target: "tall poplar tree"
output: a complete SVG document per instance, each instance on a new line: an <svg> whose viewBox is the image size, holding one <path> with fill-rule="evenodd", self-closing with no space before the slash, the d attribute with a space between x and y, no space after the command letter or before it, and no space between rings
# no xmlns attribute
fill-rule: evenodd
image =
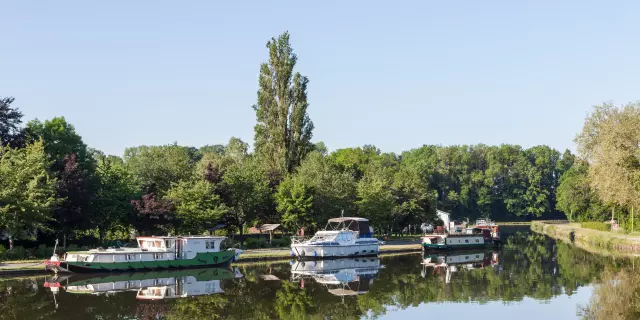
<svg viewBox="0 0 640 320"><path fill-rule="evenodd" d="M255 127L255 150L257 155L266 161L270 168L282 174L291 173L313 146L310 142L314 126L307 113L308 104L307 99L307 90L308 78L293 70L297 60L289 41L290 34L286 32L277 38L273 38L265 45L269 50L269 61L262 64L260 68L258 98L257 104L253 106L257 117L257 123Z"/></svg>

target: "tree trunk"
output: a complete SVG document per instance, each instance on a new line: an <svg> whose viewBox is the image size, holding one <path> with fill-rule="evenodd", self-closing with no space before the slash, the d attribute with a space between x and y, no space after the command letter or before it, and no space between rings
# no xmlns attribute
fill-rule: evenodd
<svg viewBox="0 0 640 320"><path fill-rule="evenodd" d="M101 244L104 243L105 238L106 236L106 232L104 228L100 228L99 235Z"/></svg>
<svg viewBox="0 0 640 320"><path fill-rule="evenodd" d="M67 234L65 231L63 234L63 247L66 251L67 245Z"/></svg>
<svg viewBox="0 0 640 320"><path fill-rule="evenodd" d="M569 221L572 221L573 211L573 209L571 209L569 219Z"/></svg>
<svg viewBox="0 0 640 320"><path fill-rule="evenodd" d="M13 249L13 239L12 235L9 235L9 248L10 250Z"/></svg>

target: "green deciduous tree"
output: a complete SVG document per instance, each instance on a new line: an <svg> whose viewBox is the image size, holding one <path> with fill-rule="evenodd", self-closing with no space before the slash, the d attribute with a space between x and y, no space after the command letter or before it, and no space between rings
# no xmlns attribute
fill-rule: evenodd
<svg viewBox="0 0 640 320"><path fill-rule="evenodd" d="M237 228L239 232L243 233L243 227L249 222L254 221L269 204L273 202L271 191L268 184L268 179L266 173L255 159L247 159L245 162L233 164L227 168L223 176L222 185L224 195L223 200L229 209L227 218L229 223Z"/></svg>
<svg viewBox="0 0 640 320"><path fill-rule="evenodd" d="M193 173L193 167L195 163L192 149L175 144L170 145L156 146L142 146L131 148L126 148L124 156L124 161L140 188L145 191L154 188L158 195L163 196L170 188L172 183L190 179Z"/></svg>
<svg viewBox="0 0 640 320"><path fill-rule="evenodd" d="M602 201L623 206L637 205L640 198L637 182L640 177L640 120L640 103L634 103L618 108L609 103L605 103L595 107L591 115L586 119L582 132L577 136L576 140L581 156L589 162L589 177L591 185L595 190Z"/></svg>
<svg viewBox="0 0 640 320"><path fill-rule="evenodd" d="M55 172L62 172L64 169L66 157L72 154L76 154L77 160L81 169L85 169L92 173L95 165L94 159L89 155L87 147L82 140L81 136L76 133L74 126L67 122L64 117L56 117L52 119L42 122L36 119L27 123L25 130L28 141L43 139L45 151L52 164L51 169Z"/></svg>
<svg viewBox="0 0 640 320"><path fill-rule="evenodd" d="M281 214L281 221L288 230L296 230L302 227L308 227L315 224L312 213L313 203L313 196L311 190L299 181L289 177L280 184L275 198L277 205L277 209Z"/></svg>
<svg viewBox="0 0 640 320"><path fill-rule="evenodd" d="M285 32L277 38L272 38L266 45L269 50L269 60L260 66L258 98L257 104L253 106L258 122L255 127L255 153L273 169L281 173L292 172L305 156L313 147L310 141L314 126L307 113L308 104L307 99L307 89L308 79L298 73L293 72L297 59L289 42L289 33Z"/></svg>
<svg viewBox="0 0 640 320"><path fill-rule="evenodd" d="M355 207L356 193L355 181L350 173L340 171L334 167L330 159L319 152L315 151L309 154L297 169L295 174L292 178L295 184L303 185L311 191L312 199L312 210L314 222L322 224L326 223L327 219L339 216L342 210L348 215L356 215Z"/></svg>
<svg viewBox="0 0 640 320"><path fill-rule="evenodd" d="M126 229L133 219L134 212L131 204L131 200L137 197L138 190L136 188L132 176L127 170L122 159L114 156L97 155L97 164L96 175L98 182L95 195L91 201L92 215L92 221L99 231L99 235L101 242L105 240L106 231L114 230L118 228L122 230Z"/></svg>
<svg viewBox="0 0 640 320"><path fill-rule="evenodd" d="M81 137L75 130L74 126L68 123L63 116L43 121L35 120L28 122L25 130L28 141L43 140L45 152L51 164L50 170L55 176L58 182L56 190L56 197L60 200L53 210L53 219L51 228L63 238L63 247L66 247L68 235L87 228L91 226L91 221L89 205L95 191L96 182L94 178L95 168L95 160L89 152Z"/></svg>
<svg viewBox="0 0 640 320"><path fill-rule="evenodd" d="M372 173L366 175L357 183L357 195L358 199L356 202L359 216L361 216L369 219L372 225L379 227L387 226L393 223L396 206L396 200L391 189L391 180L382 173Z"/></svg>
<svg viewBox="0 0 640 320"><path fill-rule="evenodd" d="M16 100L12 97L2 97L0 100L0 146L13 145L11 146L18 147L23 145L24 137L21 126L23 114L16 108L12 108L11 104Z"/></svg>
<svg viewBox="0 0 640 320"><path fill-rule="evenodd" d="M175 206L176 217L181 222L176 228L178 232L190 232L199 234L214 226L222 217L227 211L221 199L215 192L215 185L203 180L198 180L194 181L182 181L173 185L165 197L172 201Z"/></svg>
<svg viewBox="0 0 640 320"><path fill-rule="evenodd" d="M55 180L48 172L49 166L42 141L37 141L22 148L1 147L0 152L0 226L8 233L11 247L12 239L41 228L45 228L50 219L51 210L56 203L55 196Z"/></svg>
<svg viewBox="0 0 640 320"><path fill-rule="evenodd" d="M569 220L596 220L603 221L607 218L608 212L607 208L600 202L589 183L588 172L588 162L581 160L576 160L576 163L568 170L564 173L560 179L560 184L557 190L557 209L564 212Z"/></svg>

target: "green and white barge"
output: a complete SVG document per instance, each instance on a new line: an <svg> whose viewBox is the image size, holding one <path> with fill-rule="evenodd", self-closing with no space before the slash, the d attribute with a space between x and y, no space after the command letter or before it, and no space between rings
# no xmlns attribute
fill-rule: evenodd
<svg viewBox="0 0 640 320"><path fill-rule="evenodd" d="M425 234L422 241L423 251L435 250L459 250L476 249L488 247L492 247L494 244L490 230L482 228L468 228L462 232L454 233L439 233Z"/></svg>
<svg viewBox="0 0 640 320"><path fill-rule="evenodd" d="M61 258L54 254L50 260L45 261L46 268L54 272L71 272L75 273L96 272L118 272L209 267L224 265L238 259L243 250L229 247L227 238L218 236L164 236L160 237L153 236L149 237L136 237L138 248L119 248L97 249L79 252L68 252Z"/></svg>

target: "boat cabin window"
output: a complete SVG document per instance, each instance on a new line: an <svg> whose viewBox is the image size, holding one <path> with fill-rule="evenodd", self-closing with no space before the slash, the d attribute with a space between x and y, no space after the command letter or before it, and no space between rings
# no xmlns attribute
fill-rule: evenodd
<svg viewBox="0 0 640 320"><path fill-rule="evenodd" d="M142 248L162 248L163 246L163 241L161 240L138 240L139 247Z"/></svg>
<svg viewBox="0 0 640 320"><path fill-rule="evenodd" d="M136 254L126 254L125 256L125 260L131 261L132 260L136 260L135 255Z"/></svg>
<svg viewBox="0 0 640 320"><path fill-rule="evenodd" d="M208 240L204 242L206 242L206 249L210 249L215 250L216 248L216 242L218 241L212 240Z"/></svg>
<svg viewBox="0 0 640 320"><path fill-rule="evenodd" d="M336 240L341 241L348 241L352 240L352 234L350 233L340 233L336 238Z"/></svg>

